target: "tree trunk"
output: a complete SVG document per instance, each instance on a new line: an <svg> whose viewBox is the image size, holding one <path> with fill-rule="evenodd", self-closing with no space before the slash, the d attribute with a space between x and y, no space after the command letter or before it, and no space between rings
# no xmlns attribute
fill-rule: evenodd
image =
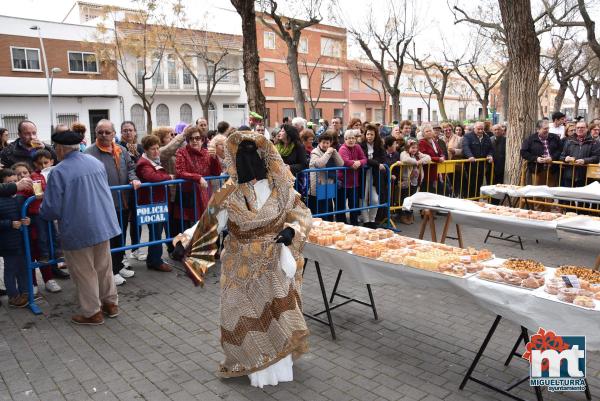
<svg viewBox="0 0 600 401"><path fill-rule="evenodd" d="M395 92L390 94L392 101L392 120L395 121L400 121L400 92L398 91L393 91Z"/></svg>
<svg viewBox="0 0 600 401"><path fill-rule="evenodd" d="M540 46L531 12L531 0L498 0L502 20L506 37L506 45L510 63L508 96L510 100L508 111L508 126L506 150L505 175L505 182L514 185L519 183L521 169L520 148L525 137L534 132L537 113L538 84L540 65Z"/></svg>
<svg viewBox="0 0 600 401"><path fill-rule="evenodd" d="M143 102L144 104L144 109L146 113L146 135L148 135L152 133L153 125L151 110L151 104L147 104Z"/></svg>
<svg viewBox="0 0 600 401"><path fill-rule="evenodd" d="M291 80L294 102L297 116L301 117L306 119L305 102L304 95L301 87L301 83L299 70L298 65L298 56L297 49L293 46L288 45L288 49L287 62Z"/></svg>
<svg viewBox="0 0 600 401"><path fill-rule="evenodd" d="M249 109L259 114L267 119L266 106L266 99L261 89L259 69L259 58L257 45L256 26L256 17L253 0L231 0L232 5L235 7L242 20L243 55L242 59L243 65L243 74L248 102Z"/></svg>
<svg viewBox="0 0 600 401"><path fill-rule="evenodd" d="M442 121L448 121L448 120L445 108L444 97L440 95L437 95L436 98L437 98L438 106L440 114Z"/></svg>
<svg viewBox="0 0 600 401"><path fill-rule="evenodd" d="M502 95L502 121L507 121L507 114L509 107L510 101L508 93L509 89L509 80L508 78L510 74L510 62L508 62L505 68L505 74L500 84L500 88Z"/></svg>
<svg viewBox="0 0 600 401"><path fill-rule="evenodd" d="M575 119L578 115L579 106L580 102L580 98L576 97L575 96L574 110L572 118Z"/></svg>
<svg viewBox="0 0 600 401"><path fill-rule="evenodd" d="M204 119L206 119L208 125L210 126L209 117L209 104L211 104L207 101L206 103L201 105ZM214 128L213 126L212 128Z"/></svg>
<svg viewBox="0 0 600 401"><path fill-rule="evenodd" d="M553 111L560 111L562 103L564 99L566 92L568 88L568 84L565 82L560 84L555 98L553 107Z"/></svg>
<svg viewBox="0 0 600 401"><path fill-rule="evenodd" d="M482 121L484 121L486 120L488 115L489 97L487 96L485 96L480 103L481 105L481 111L479 115L479 119Z"/></svg>

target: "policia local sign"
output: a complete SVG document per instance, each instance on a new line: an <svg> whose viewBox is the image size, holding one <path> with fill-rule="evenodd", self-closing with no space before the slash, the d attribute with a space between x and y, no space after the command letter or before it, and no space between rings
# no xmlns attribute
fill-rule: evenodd
<svg viewBox="0 0 600 401"><path fill-rule="evenodd" d="M155 203L157 204L145 205L138 205L136 210L137 222L138 225L152 224L157 223L166 222L168 219L168 207L167 203Z"/></svg>

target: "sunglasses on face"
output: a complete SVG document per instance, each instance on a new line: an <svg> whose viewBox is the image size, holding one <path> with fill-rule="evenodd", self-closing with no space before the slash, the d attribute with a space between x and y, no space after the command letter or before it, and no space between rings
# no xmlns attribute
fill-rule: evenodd
<svg viewBox="0 0 600 401"><path fill-rule="evenodd" d="M190 137L190 140L191 142L196 141L201 141L202 137L200 136L193 136L195 137Z"/></svg>
<svg viewBox="0 0 600 401"><path fill-rule="evenodd" d="M171 137L175 137L177 134L178 133L172 132L170 134Z"/></svg>

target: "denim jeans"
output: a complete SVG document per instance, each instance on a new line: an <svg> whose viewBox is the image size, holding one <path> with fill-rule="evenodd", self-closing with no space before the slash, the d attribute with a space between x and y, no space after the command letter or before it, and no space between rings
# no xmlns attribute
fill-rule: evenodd
<svg viewBox="0 0 600 401"><path fill-rule="evenodd" d="M4 281L8 297L12 298L21 294L27 291L27 273L24 255L8 255L3 257L4 261Z"/></svg>
<svg viewBox="0 0 600 401"><path fill-rule="evenodd" d="M49 223L48 221L43 219L38 215L32 215L31 217L32 223L36 228L37 233L38 245L40 257L50 257L50 240L52 242L55 258L58 252L61 255L62 251L59 246L59 239L57 230L55 229L54 222Z"/></svg>
<svg viewBox="0 0 600 401"><path fill-rule="evenodd" d="M156 244L148 247L148 256L146 262L147 266L152 267L156 267L160 266L163 262L162 258L163 248L163 244ZM149 235L149 242L157 241L162 239L162 233L165 227L165 223L157 223L148 225Z"/></svg>

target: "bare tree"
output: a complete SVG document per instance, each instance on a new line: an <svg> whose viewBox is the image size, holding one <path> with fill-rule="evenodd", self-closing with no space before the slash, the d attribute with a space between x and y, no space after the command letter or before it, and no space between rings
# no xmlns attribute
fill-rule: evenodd
<svg viewBox="0 0 600 401"><path fill-rule="evenodd" d="M450 60L446 55L446 60L453 65L454 70L467 84L471 89L481 106L479 118L483 120L487 118L490 95L491 90L500 83L505 72L504 66L499 62L492 59L488 58L489 41L483 35L478 35L472 47L472 51L466 62L460 59Z"/></svg>
<svg viewBox="0 0 600 401"><path fill-rule="evenodd" d="M321 98L322 92L326 85L334 80L342 74L341 70L338 66L332 71L322 71L320 63L322 56L321 55L313 62L309 62L306 57L302 57L300 61L301 66L301 70L307 77L307 86L304 97L308 100L310 107L310 119L312 120L318 118L315 113ZM318 86L314 85L318 73L320 73L318 80Z"/></svg>
<svg viewBox="0 0 600 401"><path fill-rule="evenodd" d="M554 72L555 78L559 86L555 99L553 107L553 111L559 111L571 80L585 70L587 65L585 58L582 56L586 45L568 39L564 36L553 36L551 55L553 59Z"/></svg>
<svg viewBox="0 0 600 401"><path fill-rule="evenodd" d="M555 58L548 54L541 54L540 63L540 75L538 83L538 118L540 119L544 118L544 111L542 103L543 96L548 94L546 93L550 87L551 83L549 77L554 70Z"/></svg>
<svg viewBox="0 0 600 401"><path fill-rule="evenodd" d="M381 85L381 78L377 72L372 67L368 68L363 68L363 65L361 63L357 63L351 67L353 67L354 71L352 76L357 79L362 83L368 88L377 94L379 101L382 102L383 110L381 123L384 125L386 124L386 119L388 100L387 92L384 86ZM376 81L379 85L375 84Z"/></svg>
<svg viewBox="0 0 600 401"><path fill-rule="evenodd" d="M410 77L408 81L414 92L416 92L419 96L427 108L427 121L430 122L431 120L431 108L432 96L434 95L434 91L432 87L428 82L424 82L421 88L417 88L417 83L414 77ZM419 125L423 122L418 119L418 123Z"/></svg>
<svg viewBox="0 0 600 401"><path fill-rule="evenodd" d="M437 101L442 120L448 120L444 100L448 86L449 78L456 68L453 66L447 66L440 62L428 61L429 56L420 58L417 56L413 43L413 51L410 57L413 61L415 69L423 72L431 90L435 96Z"/></svg>
<svg viewBox="0 0 600 401"><path fill-rule="evenodd" d="M162 22L154 1L141 1L139 13L129 13L124 17L120 17L121 8L110 6L103 7L103 19L97 26L95 45L99 61L113 66L119 75L131 88L135 95L139 98L146 115L146 132L151 132L153 127L152 116L152 106L154 102L154 97L162 79L161 65L168 42L168 28ZM151 86L149 81L153 81Z"/></svg>
<svg viewBox="0 0 600 401"><path fill-rule="evenodd" d="M243 73L249 108L262 116L266 116L266 100L261 88L260 81L259 67L260 59L258 52L256 29L255 0L230 0L242 20L242 40L243 54L242 59L244 74Z"/></svg>
<svg viewBox="0 0 600 401"><path fill-rule="evenodd" d="M506 46L510 62L509 93L510 100L508 114L507 159L505 176L509 183L517 184L520 178L520 163L517 162L520 148L524 137L534 131L536 118L538 84L540 65L540 46L531 9L530 0L498 0L503 23L506 33Z"/></svg>
<svg viewBox="0 0 600 401"><path fill-rule="evenodd" d="M580 89L583 89L581 79L577 77L575 86L572 82L576 80L571 80L569 83L569 90L572 95L574 99L574 107L573 118L576 118L578 115L580 102L585 94L586 93Z"/></svg>
<svg viewBox="0 0 600 401"><path fill-rule="evenodd" d="M239 54L240 47L239 39L235 36L208 31L204 25L204 29L194 29L187 22L187 18L182 7L175 16L178 21L178 26L169 30L169 44L183 66L185 73L193 81L196 97L201 107L204 118L208 119L211 100L218 85L236 74L241 69L233 66L234 62L232 58Z"/></svg>
<svg viewBox="0 0 600 401"><path fill-rule="evenodd" d="M595 21L590 17L585 0L542 0L547 14L554 25L562 27L580 27L585 29L587 36L587 42L589 46L599 59L600 57L600 44L597 39L595 29ZM573 20L573 18L564 18L573 16L573 11L577 11L582 19L578 20ZM561 13L558 17L554 14L557 12Z"/></svg>
<svg viewBox="0 0 600 401"><path fill-rule="evenodd" d="M389 1L385 10L372 10L364 20L360 27L347 27L348 31L380 74L380 82L391 98L392 104L392 120L400 120L400 79L402 75L408 48L416 33L416 27L415 2L411 0ZM387 16L385 22L378 21L374 14ZM393 75L388 77L388 64ZM343 10L342 4L338 2L338 10ZM343 15L340 11L336 15Z"/></svg>
<svg viewBox="0 0 600 401"><path fill-rule="evenodd" d="M291 81L294 101L297 115L306 119L305 102L304 95L301 86L301 82L298 63L298 47L300 40L302 30L319 23L322 19L320 14L321 4L321 0L309 0L305 2L298 3L303 9L303 19L282 16L278 11L278 3L274 0L260 0L262 10L273 20L275 27L274 32L286 43L287 49L287 55L286 59ZM271 28L273 25L266 20L264 15L260 15L259 19L265 26Z"/></svg>

